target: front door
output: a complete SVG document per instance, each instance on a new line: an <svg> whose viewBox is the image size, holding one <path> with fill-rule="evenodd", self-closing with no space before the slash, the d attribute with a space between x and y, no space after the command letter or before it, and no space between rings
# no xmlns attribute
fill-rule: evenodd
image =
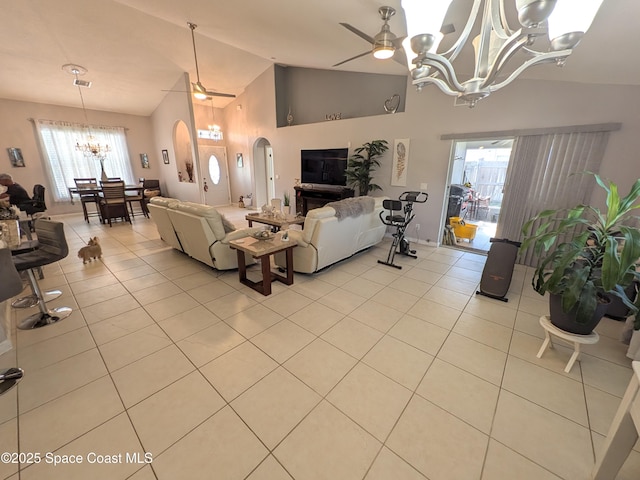
<svg viewBox="0 0 640 480"><path fill-rule="evenodd" d="M205 204L213 206L229 205L231 203L226 148L217 146L199 145L200 171L200 175L201 181L200 185L203 190L202 195Z"/></svg>

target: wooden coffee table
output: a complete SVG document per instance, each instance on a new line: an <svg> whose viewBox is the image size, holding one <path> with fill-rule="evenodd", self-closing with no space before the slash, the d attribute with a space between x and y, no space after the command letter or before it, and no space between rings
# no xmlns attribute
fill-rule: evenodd
<svg viewBox="0 0 640 480"><path fill-rule="evenodd" d="M288 214L280 218L272 215L268 215L260 213L255 213L253 214L247 214L245 218L248 222L249 227L253 227L253 222L265 224L271 226L273 231L276 232L280 230L283 226L288 225L298 224L300 225L304 223L306 217Z"/></svg>
<svg viewBox="0 0 640 480"><path fill-rule="evenodd" d="M239 281L245 285L266 296L271 294L271 284L274 279L288 285L293 284L293 257L292 250L298 243L294 240L283 241L278 234L273 239L267 240L258 240L250 237L229 241L230 248L237 250ZM245 260L245 253L249 254L256 259L260 260L262 267L262 280L257 283L247 278ZM286 276L281 275L271 271L270 256L283 250L286 255Z"/></svg>

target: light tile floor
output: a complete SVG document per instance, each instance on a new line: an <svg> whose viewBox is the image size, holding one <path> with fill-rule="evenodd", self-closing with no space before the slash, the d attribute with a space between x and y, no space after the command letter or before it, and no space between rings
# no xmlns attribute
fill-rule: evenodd
<svg viewBox="0 0 640 480"><path fill-rule="evenodd" d="M134 224L88 225L78 216L62 216L72 254L58 264L46 267L43 288L60 287L65 294L53 304L73 306L75 312L63 322L34 331L12 331L17 349L0 356L0 366L21 365L27 374L18 387L0 399L0 451L21 452L20 463L0 463L1 479L243 479L418 480L587 479L632 371L623 346L615 340L622 324L605 319L598 328L603 340L585 348L583 358L568 375L562 372L571 351L562 347L535 358L544 336L537 319L547 312L546 302L529 288L529 270L517 265L507 304L474 295L486 257L450 249L418 246L418 259L400 258L402 271L379 265L377 259L386 257L388 242L314 275L298 275L290 288L276 282L272 296L265 297L239 284L236 271L217 272L163 245L151 220L135 218ZM104 260L84 265L74 255L85 240L94 235L101 237ZM640 450L633 452L619 479L640 479ZM77 455L84 463L52 465L46 451L66 462ZM247 211L226 209L238 225ZM14 323L31 311L12 311Z"/></svg>

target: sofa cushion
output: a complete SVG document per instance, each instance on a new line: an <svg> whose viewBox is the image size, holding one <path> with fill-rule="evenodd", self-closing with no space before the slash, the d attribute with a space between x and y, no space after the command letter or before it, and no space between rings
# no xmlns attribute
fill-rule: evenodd
<svg viewBox="0 0 640 480"><path fill-rule="evenodd" d="M237 230L237 229L233 223L222 214L221 217L222 222L225 233L229 233Z"/></svg>
<svg viewBox="0 0 640 480"><path fill-rule="evenodd" d="M152 204L168 208L174 208L177 204L181 203L180 200L174 198L157 196L151 198L150 201Z"/></svg>
<svg viewBox="0 0 640 480"><path fill-rule="evenodd" d="M329 218L335 216L335 211L332 207L323 207L318 208L309 210L305 218L303 229L303 233L302 238L305 243L310 243L314 233L316 227L319 221L324 218Z"/></svg>
<svg viewBox="0 0 640 480"><path fill-rule="evenodd" d="M222 216L214 207L206 205L189 202L182 202L175 207L177 210L186 212L195 215L203 217L211 229L216 239L221 240L226 236L226 233L222 221Z"/></svg>

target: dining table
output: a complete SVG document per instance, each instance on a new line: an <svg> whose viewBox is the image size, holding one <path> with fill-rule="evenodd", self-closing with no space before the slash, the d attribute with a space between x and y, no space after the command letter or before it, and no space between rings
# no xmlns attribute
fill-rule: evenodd
<svg viewBox="0 0 640 480"><path fill-rule="evenodd" d="M77 187L68 187L70 198L71 204L74 205L74 196L80 197L81 194L92 194L99 195L102 193L102 189L100 186L96 187L90 187L86 188L82 187ZM135 185L125 185L125 192L136 192L137 195L142 195L144 188L142 185L139 184Z"/></svg>

